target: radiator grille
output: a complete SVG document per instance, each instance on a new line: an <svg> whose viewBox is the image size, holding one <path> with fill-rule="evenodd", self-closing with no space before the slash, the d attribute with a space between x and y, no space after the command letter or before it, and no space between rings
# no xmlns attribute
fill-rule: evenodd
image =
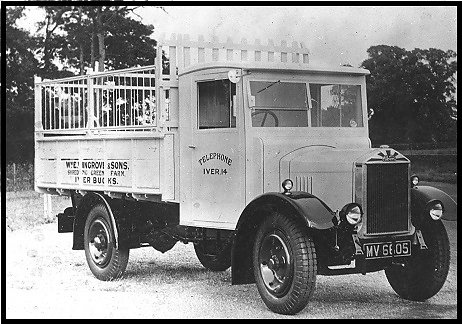
<svg viewBox="0 0 462 324"><path fill-rule="evenodd" d="M408 164L367 164L367 234L380 234L409 231L408 218L408 194L409 196Z"/></svg>

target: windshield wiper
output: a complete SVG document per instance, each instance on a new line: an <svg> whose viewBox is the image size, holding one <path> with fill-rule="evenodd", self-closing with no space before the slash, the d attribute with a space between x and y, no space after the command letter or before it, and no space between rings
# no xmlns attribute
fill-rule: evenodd
<svg viewBox="0 0 462 324"><path fill-rule="evenodd" d="M257 94L267 89L277 83L281 82L281 80L278 80L270 84L266 87L256 93Z"/></svg>

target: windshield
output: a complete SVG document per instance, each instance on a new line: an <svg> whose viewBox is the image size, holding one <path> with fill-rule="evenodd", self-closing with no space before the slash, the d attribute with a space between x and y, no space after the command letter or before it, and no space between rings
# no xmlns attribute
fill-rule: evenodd
<svg viewBox="0 0 462 324"><path fill-rule="evenodd" d="M251 99L254 109L252 113L252 126L257 127L308 127L308 121L307 114L308 104L305 83L282 82L279 80L274 82L254 81L250 81L250 85Z"/></svg>
<svg viewBox="0 0 462 324"><path fill-rule="evenodd" d="M275 81L250 81L250 90L249 105L252 109L252 127L363 127L361 99L361 85L329 84L311 83L299 82L286 82L278 80Z"/></svg>
<svg viewBox="0 0 462 324"><path fill-rule="evenodd" d="M322 84L310 84L310 90L312 107L311 114L311 127L362 127L363 123L361 101L361 90L359 85Z"/></svg>

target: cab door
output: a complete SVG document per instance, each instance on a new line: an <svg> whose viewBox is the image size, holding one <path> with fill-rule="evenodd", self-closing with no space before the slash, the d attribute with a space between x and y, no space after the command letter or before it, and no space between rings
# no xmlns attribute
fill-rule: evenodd
<svg viewBox="0 0 462 324"><path fill-rule="evenodd" d="M244 132L242 110L242 81L235 83L229 81L227 71L219 73L203 74L192 78L191 99L191 140L187 143L190 159L190 171L189 175L192 179L189 197L185 201L188 206L189 215L181 215L183 219L189 219L189 224L193 226L228 229L234 229L241 212L245 206L245 159Z"/></svg>

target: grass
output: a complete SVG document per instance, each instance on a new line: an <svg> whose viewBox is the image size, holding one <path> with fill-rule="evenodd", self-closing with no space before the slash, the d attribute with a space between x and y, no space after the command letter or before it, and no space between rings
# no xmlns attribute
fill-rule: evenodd
<svg viewBox="0 0 462 324"><path fill-rule="evenodd" d="M34 168L33 163L29 162L23 163L11 163L6 166L6 191L15 191L34 190Z"/></svg>
<svg viewBox="0 0 462 324"><path fill-rule="evenodd" d="M61 212L67 207L72 206L69 197L59 196L52 196L52 211L50 215L45 215L44 210L43 195L33 191L29 190L28 191L6 192L6 226L7 230L12 231L23 229L29 229L37 225L57 222L56 215Z"/></svg>

